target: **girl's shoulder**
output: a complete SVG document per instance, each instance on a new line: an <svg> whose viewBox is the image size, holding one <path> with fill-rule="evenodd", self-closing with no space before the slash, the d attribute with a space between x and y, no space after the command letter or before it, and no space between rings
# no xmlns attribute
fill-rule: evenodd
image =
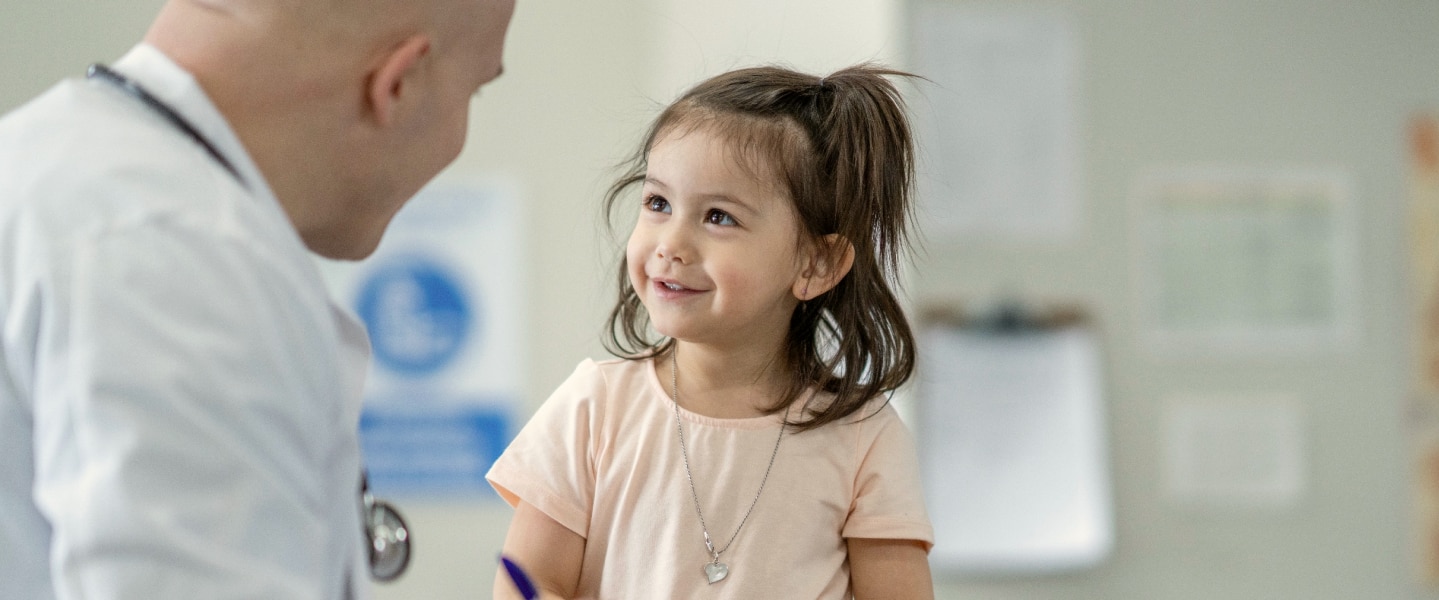
<svg viewBox="0 0 1439 600"><path fill-rule="evenodd" d="M649 398L662 391L654 373L652 360L630 360L617 358L597 360L588 358L581 361L569 376L551 395L546 404L588 404L605 407L620 403L630 403Z"/></svg>
<svg viewBox="0 0 1439 600"><path fill-rule="evenodd" d="M654 374L653 359L639 359L608 358L599 360L586 359L576 368L576 375L584 371L588 376L601 380L607 388L632 393L652 393L658 383Z"/></svg>
<svg viewBox="0 0 1439 600"><path fill-rule="evenodd" d="M877 397L865 403L852 413L815 429L803 433L830 439L839 446L865 448L889 439L912 440L912 432L893 404L885 397Z"/></svg>
<svg viewBox="0 0 1439 600"><path fill-rule="evenodd" d="M888 396L877 396L865 402L851 413L840 418L830 424L835 426L846 427L874 427L881 428L903 424L898 412ZM823 395L810 401L823 408L826 402L833 402L833 396Z"/></svg>

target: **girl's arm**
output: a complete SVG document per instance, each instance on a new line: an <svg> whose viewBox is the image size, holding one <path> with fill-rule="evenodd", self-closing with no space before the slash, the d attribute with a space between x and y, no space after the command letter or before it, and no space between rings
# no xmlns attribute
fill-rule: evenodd
<svg viewBox="0 0 1439 600"><path fill-rule="evenodd" d="M540 599L572 598L576 592L585 546L585 539L554 520L527 502L520 501L507 533L503 553L522 567L540 591ZM501 565L497 573L493 593L495 599L521 599L519 592Z"/></svg>
<svg viewBox="0 0 1439 600"><path fill-rule="evenodd" d="M933 584L924 545L916 540L847 538L852 588L855 600L884 599L907 600L915 599L934 600Z"/></svg>

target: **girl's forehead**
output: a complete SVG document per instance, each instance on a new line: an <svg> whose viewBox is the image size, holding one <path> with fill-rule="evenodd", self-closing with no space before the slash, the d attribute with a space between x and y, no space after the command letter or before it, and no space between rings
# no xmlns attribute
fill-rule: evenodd
<svg viewBox="0 0 1439 600"><path fill-rule="evenodd" d="M708 118L710 119L681 119L657 131L650 147L650 154L662 146L674 147L673 142L682 140L704 146L717 158L724 161L724 166L754 180L763 181L767 185L783 187L783 175L785 171L779 147L783 142L774 138L774 131L763 131L769 128L750 123L737 123L733 120Z"/></svg>
<svg viewBox="0 0 1439 600"><path fill-rule="evenodd" d="M784 186L775 166L740 143L705 129L674 130L656 138L649 154L647 176L661 178L680 177L693 182L706 181L713 184L726 184L760 188L767 192L784 192ZM680 181L665 181L672 184Z"/></svg>

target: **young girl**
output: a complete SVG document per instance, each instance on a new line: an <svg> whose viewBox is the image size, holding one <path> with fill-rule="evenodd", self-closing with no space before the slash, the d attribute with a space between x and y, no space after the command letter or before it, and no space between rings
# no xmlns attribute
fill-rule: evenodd
<svg viewBox="0 0 1439 600"><path fill-rule="evenodd" d="M490 482L516 510L503 552L527 570L546 598L931 598L932 586L927 560L933 534L924 508L912 438L887 401L887 393L906 382L914 367L914 339L892 289L910 218L913 146L900 94L885 76L905 74L865 65L818 77L765 66L726 73L695 86L658 117L627 174L611 188L606 206L611 218L640 183L639 211L620 272L620 298L611 315L608 348L623 359L582 363L535 415L489 472ZM495 582L496 597L519 597L503 570Z"/></svg>

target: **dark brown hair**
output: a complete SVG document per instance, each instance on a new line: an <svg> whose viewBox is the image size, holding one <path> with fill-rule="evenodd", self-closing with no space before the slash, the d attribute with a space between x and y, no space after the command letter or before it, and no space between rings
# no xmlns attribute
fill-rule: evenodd
<svg viewBox="0 0 1439 600"><path fill-rule="evenodd" d="M645 179L649 149L663 136L680 128L701 128L726 140L752 174L776 177L791 199L803 229L799 238L818 244L827 234L839 234L854 246L854 266L835 288L799 305L791 318L784 360L792 378L785 394L766 410L780 412L812 386L836 397L826 405L813 405L791 424L801 429L815 428L855 413L870 400L898 388L912 376L915 360L913 333L893 290L903 251L908 249L914 150L903 98L888 77L912 75L865 63L819 77L779 67L754 67L724 73L698 84L665 109L653 123L623 176L609 189L604 206L612 225L616 208L627 189ZM643 359L663 355L673 347L673 339L653 339L647 313L631 283L623 260L619 268L619 299L608 320L605 347L622 358ZM844 248L829 247L837 260Z"/></svg>

